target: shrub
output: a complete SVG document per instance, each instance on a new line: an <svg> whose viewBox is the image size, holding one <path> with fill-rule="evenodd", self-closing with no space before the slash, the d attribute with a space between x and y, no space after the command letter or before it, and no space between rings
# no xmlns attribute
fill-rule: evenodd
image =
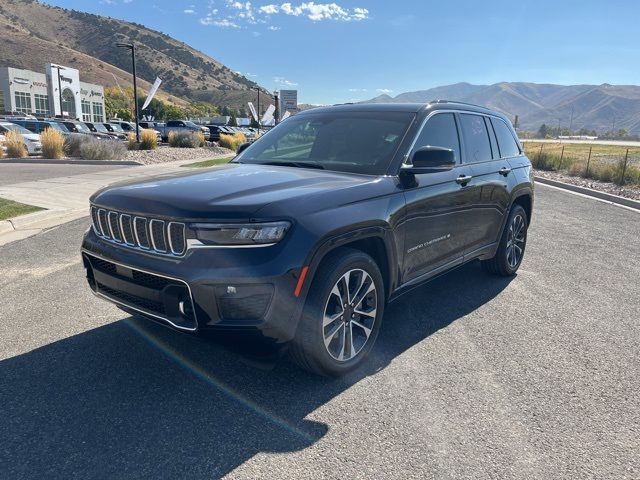
<svg viewBox="0 0 640 480"><path fill-rule="evenodd" d="M127 149L130 150L138 150L139 146L136 140L136 136L134 132L129 132L127 135Z"/></svg>
<svg viewBox="0 0 640 480"><path fill-rule="evenodd" d="M149 129L141 130L139 150L152 150L156 149L158 145L157 140L156 131Z"/></svg>
<svg viewBox="0 0 640 480"><path fill-rule="evenodd" d="M122 159L126 153L126 148L124 144L116 140L102 140L94 138L90 138L80 146L80 151L82 159L95 160L111 160Z"/></svg>
<svg viewBox="0 0 640 480"><path fill-rule="evenodd" d="M87 135L77 133L73 133L64 138L64 151L67 156L72 157L81 157L81 145L91 138ZM47 129L46 131L53 130L51 129Z"/></svg>
<svg viewBox="0 0 640 480"><path fill-rule="evenodd" d="M199 143L199 147L203 147L206 146L206 140L205 136L203 132L197 132L196 135L198 139Z"/></svg>
<svg viewBox="0 0 640 480"><path fill-rule="evenodd" d="M25 143L24 139L21 134L13 131L10 131L5 134L5 145L7 149L7 153L8 157L13 158L22 158L28 156L28 150Z"/></svg>
<svg viewBox="0 0 640 480"><path fill-rule="evenodd" d="M236 134L230 135L221 134L220 136L219 145L234 151L236 151L241 144L246 143L246 137L244 134L237 132Z"/></svg>
<svg viewBox="0 0 640 480"><path fill-rule="evenodd" d="M186 132L170 132L168 139L170 147L183 148L196 148L201 146L201 137L198 133Z"/></svg>
<svg viewBox="0 0 640 480"><path fill-rule="evenodd" d="M64 157L65 151L65 140L62 134L58 130L51 128L46 128L40 135L42 146L42 154L44 158L53 159L60 159Z"/></svg>

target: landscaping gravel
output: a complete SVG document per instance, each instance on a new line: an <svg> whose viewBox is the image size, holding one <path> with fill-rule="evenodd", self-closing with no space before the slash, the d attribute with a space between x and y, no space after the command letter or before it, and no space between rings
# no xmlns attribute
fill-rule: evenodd
<svg viewBox="0 0 640 480"><path fill-rule="evenodd" d="M207 159L223 155L236 155L233 151L228 149L216 146L211 146L199 148L177 148L166 146L159 146L156 150L142 151L128 151L122 160L132 160L142 163L146 165L183 160L194 160Z"/></svg>
<svg viewBox="0 0 640 480"><path fill-rule="evenodd" d="M535 175L557 181L563 182L582 187L589 188L607 193L624 197L636 200L640 200L640 187L632 186L628 185L620 186L613 183L590 179L572 176L564 173L554 171L536 170L534 168Z"/></svg>

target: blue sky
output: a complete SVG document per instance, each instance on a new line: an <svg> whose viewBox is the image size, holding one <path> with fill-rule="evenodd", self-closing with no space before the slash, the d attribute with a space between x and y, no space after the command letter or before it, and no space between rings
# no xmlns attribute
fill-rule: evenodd
<svg viewBox="0 0 640 480"><path fill-rule="evenodd" d="M47 0L50 4L134 21L168 34L204 52L270 90L286 88L299 89L299 102L325 104L368 99L385 92L391 95L464 81L481 84L509 81L570 84L587 83L640 84L640 42L637 37L640 2L633 0L570 1L516 0L507 1L441 0L331 0L278 2L271 0L244 2L229 0Z"/></svg>

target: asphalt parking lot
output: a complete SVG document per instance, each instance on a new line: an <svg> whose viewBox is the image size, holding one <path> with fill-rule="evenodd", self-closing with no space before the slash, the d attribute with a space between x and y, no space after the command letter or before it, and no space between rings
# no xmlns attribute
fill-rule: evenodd
<svg viewBox="0 0 640 480"><path fill-rule="evenodd" d="M22 163L19 164L6 162L0 162L0 185L12 185L17 183L76 175L89 173L93 173L115 169L124 167L121 165L97 165L49 164L35 164L31 165Z"/></svg>
<svg viewBox="0 0 640 480"><path fill-rule="evenodd" d="M423 286L387 308L380 337L367 367L344 379L312 377L284 361L259 365L222 345L175 332L144 320L129 318L116 308L92 296L84 282L78 247L89 220L83 218L28 239L0 247L0 478L270 478L489 478L640 478L640 213L539 185L526 257L518 275L510 280L488 276L474 263Z"/></svg>

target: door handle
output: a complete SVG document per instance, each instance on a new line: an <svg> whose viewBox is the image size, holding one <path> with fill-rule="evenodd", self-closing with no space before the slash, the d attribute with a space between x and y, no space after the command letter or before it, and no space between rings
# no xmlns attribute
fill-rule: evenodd
<svg viewBox="0 0 640 480"><path fill-rule="evenodd" d="M507 167L503 167L497 172L500 174L506 177L512 170L511 168Z"/></svg>
<svg viewBox="0 0 640 480"><path fill-rule="evenodd" d="M473 178L473 176L467 175L460 175L460 176L456 178L456 182L459 184L464 186L466 184Z"/></svg>

